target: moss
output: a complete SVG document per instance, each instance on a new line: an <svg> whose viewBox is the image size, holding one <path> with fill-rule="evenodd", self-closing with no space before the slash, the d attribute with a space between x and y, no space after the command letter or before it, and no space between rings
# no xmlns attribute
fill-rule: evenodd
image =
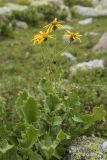
<svg viewBox="0 0 107 160"><path fill-rule="evenodd" d="M107 155L102 148L102 145L105 140L101 138L96 137L92 136L94 137L84 137L79 139L75 141L73 147L75 146L76 148L75 153L72 153L70 159L68 160L84 160L82 159L87 160L105 160L107 159ZM72 149L72 146L71 147Z"/></svg>

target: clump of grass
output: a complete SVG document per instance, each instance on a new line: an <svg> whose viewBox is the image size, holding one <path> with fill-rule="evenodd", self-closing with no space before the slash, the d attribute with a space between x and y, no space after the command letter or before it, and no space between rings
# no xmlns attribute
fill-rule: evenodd
<svg viewBox="0 0 107 160"><path fill-rule="evenodd" d="M25 5L29 6L31 4L29 0L14 0L13 2L18 4L21 5Z"/></svg>
<svg viewBox="0 0 107 160"><path fill-rule="evenodd" d="M3 7L4 5L4 4L1 0L0 2L0 7Z"/></svg>
<svg viewBox="0 0 107 160"><path fill-rule="evenodd" d="M1 19L0 26L0 34L2 38L4 37L8 37L12 38L14 34L13 35L14 25L14 20L11 19L11 17L5 16L1 16L0 19Z"/></svg>
<svg viewBox="0 0 107 160"><path fill-rule="evenodd" d="M69 6L70 7L74 6L75 5L89 6L87 7L92 6L92 4L91 0L74 0L76 1L70 0L64 0L65 4Z"/></svg>
<svg viewBox="0 0 107 160"><path fill-rule="evenodd" d="M15 3L21 5L30 5L30 1L28 0L1 0L1 3L5 3L4 4L9 2L10 3Z"/></svg>

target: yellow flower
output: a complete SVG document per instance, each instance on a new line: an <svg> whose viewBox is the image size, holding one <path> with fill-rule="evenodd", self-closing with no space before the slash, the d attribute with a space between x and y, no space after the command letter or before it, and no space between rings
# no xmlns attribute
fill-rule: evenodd
<svg viewBox="0 0 107 160"><path fill-rule="evenodd" d="M62 28L63 27L62 22L58 21L56 17L52 22L44 27L45 28L47 28L48 32L50 32L57 29L58 28Z"/></svg>
<svg viewBox="0 0 107 160"><path fill-rule="evenodd" d="M34 43L35 45L35 43L40 44L45 41L49 38L51 38L55 39L53 35L49 35L49 32L47 30L46 32L40 31L38 34L34 35L33 39L32 40Z"/></svg>
<svg viewBox="0 0 107 160"><path fill-rule="evenodd" d="M68 34L63 35L66 37L69 37L71 41L72 40L76 40L76 39L80 41L81 43L81 41L80 37L83 36L78 33L74 33L74 32L67 31Z"/></svg>

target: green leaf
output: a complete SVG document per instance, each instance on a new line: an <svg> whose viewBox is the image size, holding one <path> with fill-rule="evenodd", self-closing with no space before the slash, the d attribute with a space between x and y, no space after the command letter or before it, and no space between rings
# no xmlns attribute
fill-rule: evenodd
<svg viewBox="0 0 107 160"><path fill-rule="evenodd" d="M56 126L61 125L62 121L62 118L59 116L55 116L51 118L51 122L52 126Z"/></svg>
<svg viewBox="0 0 107 160"><path fill-rule="evenodd" d="M83 123L87 126L85 128L87 129L88 128L97 121L99 121L104 120L106 115L106 111L101 107L95 107L94 109L93 107L93 112L90 114L85 114L81 116L83 117L81 117L83 121Z"/></svg>
<svg viewBox="0 0 107 160"><path fill-rule="evenodd" d="M46 99L46 104L50 107L48 108L52 111L55 110L57 105L59 101L59 99L57 95L53 94L49 94Z"/></svg>
<svg viewBox="0 0 107 160"><path fill-rule="evenodd" d="M47 160L50 160L51 159L53 155L55 150L53 146L52 145L50 146L46 147L48 146L42 146L42 149L45 155Z"/></svg>
<svg viewBox="0 0 107 160"><path fill-rule="evenodd" d="M93 121L93 115L91 114L84 114L83 116L82 114L82 119L84 123L88 123L92 121Z"/></svg>
<svg viewBox="0 0 107 160"><path fill-rule="evenodd" d="M93 118L92 114L84 114L86 115L82 115L82 117L81 117L85 126L84 129L88 129L94 122L93 123Z"/></svg>
<svg viewBox="0 0 107 160"><path fill-rule="evenodd" d="M47 160L49 159L50 160L52 156L56 153L56 148L58 144L56 141L52 141L52 138L48 136L49 137L44 138L46 139L42 141L41 146L42 149L44 154L45 154Z"/></svg>
<svg viewBox="0 0 107 160"><path fill-rule="evenodd" d="M6 103L4 98L0 96L0 116L3 116L5 113L5 103Z"/></svg>
<svg viewBox="0 0 107 160"><path fill-rule="evenodd" d="M74 117L72 117L73 121L80 123L84 122L82 120L82 119L74 115Z"/></svg>
<svg viewBox="0 0 107 160"><path fill-rule="evenodd" d="M26 133L26 140L28 147L32 147L33 144L37 141L39 134L38 130L33 126L32 125L28 127Z"/></svg>
<svg viewBox="0 0 107 160"><path fill-rule="evenodd" d="M58 158L56 159L60 158L59 157L57 153L56 148L58 145L59 144L55 141L53 141L53 143L47 146L48 145L42 145L42 147L41 147L45 155L47 160L50 160L53 156Z"/></svg>
<svg viewBox="0 0 107 160"><path fill-rule="evenodd" d="M50 160L53 156L58 157L56 149L60 142L62 142L62 141L70 138L70 136L69 136L61 130L58 132L56 139L52 142L51 140L51 144L47 146L48 145L43 145L41 146L44 153L47 159Z"/></svg>
<svg viewBox="0 0 107 160"><path fill-rule="evenodd" d="M99 121L104 120L106 115L106 111L101 107L95 107L93 110L93 120L95 121Z"/></svg>
<svg viewBox="0 0 107 160"><path fill-rule="evenodd" d="M19 160L19 158L17 154L17 147L14 147L12 148L6 152L6 153L2 155L2 160Z"/></svg>
<svg viewBox="0 0 107 160"><path fill-rule="evenodd" d="M38 87L39 90L41 94L44 93L44 94L55 93L55 88L51 85L53 84L49 82L51 81L49 81L45 78L43 78L40 82L39 86Z"/></svg>
<svg viewBox="0 0 107 160"><path fill-rule="evenodd" d="M40 111L38 106L34 98L33 97L29 97L25 103L24 102L23 108L23 112L25 123L30 123L37 122L37 121L40 116Z"/></svg>
<svg viewBox="0 0 107 160"><path fill-rule="evenodd" d="M56 141L60 142L59 143L63 141L64 140L70 139L70 136L61 130L60 130L58 134L57 133Z"/></svg>
<svg viewBox="0 0 107 160"><path fill-rule="evenodd" d="M28 128L27 126L26 133L24 134L22 134L23 139L20 141L23 147L27 148L31 148L33 145L37 140L39 136L39 133L37 129L32 125L31 124Z"/></svg>
<svg viewBox="0 0 107 160"><path fill-rule="evenodd" d="M22 119L24 115L23 116L23 111L22 110L24 101L27 100L28 94L24 89L23 91L21 91L18 95L18 97L15 103L16 109L18 116Z"/></svg>
<svg viewBox="0 0 107 160"><path fill-rule="evenodd" d="M0 152L4 154L5 153L9 150L14 147L14 145L10 145L7 141L8 140L2 140L0 143Z"/></svg>
<svg viewBox="0 0 107 160"><path fill-rule="evenodd" d="M43 160L43 159L40 154L39 154L35 151L36 152L31 151L29 156L29 160Z"/></svg>

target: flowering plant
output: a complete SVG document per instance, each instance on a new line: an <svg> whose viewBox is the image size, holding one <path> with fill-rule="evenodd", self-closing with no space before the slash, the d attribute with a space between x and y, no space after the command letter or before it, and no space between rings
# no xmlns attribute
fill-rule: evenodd
<svg viewBox="0 0 107 160"><path fill-rule="evenodd" d="M31 96L26 90L21 91L18 95L17 99L15 103L15 107L18 117L16 121L11 124L8 123L5 114L6 110L5 103L5 99L0 99L0 117L1 115L0 121L2 124L0 128L0 159L9 160L61 160L70 144L70 139L72 140L77 137L83 135L87 130L91 132L95 131L90 129L94 128L97 122L101 121L105 122L106 113L103 107L95 107L91 113L84 113L82 109L82 105L79 98L76 93L72 90L68 92L67 87L62 85L61 77L59 80L59 73L57 67L54 75L52 66L48 66L49 70L45 70L49 72L49 79L42 77L39 84L34 90ZM51 32L55 32L55 30L63 26L62 22L59 21L55 18L50 24L44 27L47 31L41 31L33 36L33 42L41 47L49 39L57 39ZM64 35L70 39L69 43L71 46L71 41L76 40L80 40L80 34L68 31L67 30L67 34ZM57 71L58 78L55 78ZM55 64L56 62L54 59L53 63ZM59 52L55 52L56 55ZM44 52L42 56L45 56ZM43 63L47 66L43 60ZM59 54L62 52L60 50ZM51 71L52 75L50 75Z"/></svg>

